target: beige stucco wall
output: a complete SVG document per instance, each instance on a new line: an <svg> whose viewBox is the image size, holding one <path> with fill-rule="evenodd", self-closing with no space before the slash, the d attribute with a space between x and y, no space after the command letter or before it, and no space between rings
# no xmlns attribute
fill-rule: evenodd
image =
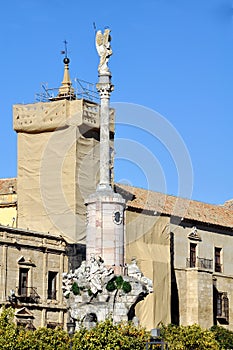
<svg viewBox="0 0 233 350"><path fill-rule="evenodd" d="M4 207L0 207L0 225L10 226L11 227L16 227L16 223L17 213L16 206L2 206Z"/></svg>
<svg viewBox="0 0 233 350"><path fill-rule="evenodd" d="M18 133L18 179L17 183L18 187L18 227L38 231L55 233L59 233L59 221L64 213L66 206L71 212L75 212L75 194L72 190L75 186L75 146L68 150L68 154L61 154L61 150L59 144L67 145L67 140L76 138L76 127L69 127L68 129L55 131L52 138L52 132L47 132L34 134L22 133ZM70 229L70 233L75 239L75 228L74 215L69 218L66 223L67 231ZM62 165L65 160L65 166Z"/></svg>
<svg viewBox="0 0 233 350"><path fill-rule="evenodd" d="M15 193L7 193L5 194L1 194L0 197L0 225L3 225L12 227L16 227L17 223L17 209L16 205L17 199L17 194Z"/></svg>
<svg viewBox="0 0 233 350"><path fill-rule="evenodd" d="M133 212L128 209L126 213L126 262L129 263L133 257L136 258L138 265L145 276L149 278L153 281L153 286L154 292L149 295L142 301L137 304L136 309L136 315L139 319L141 325L149 330L157 327L163 324L169 324L171 320L170 298L171 294L170 273L170 265L169 218L164 216L158 217L153 215L149 215L145 213L139 213Z"/></svg>

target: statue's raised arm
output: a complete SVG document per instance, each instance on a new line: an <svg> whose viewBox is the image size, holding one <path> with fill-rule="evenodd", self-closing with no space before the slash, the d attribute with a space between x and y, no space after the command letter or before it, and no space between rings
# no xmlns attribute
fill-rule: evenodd
<svg viewBox="0 0 233 350"><path fill-rule="evenodd" d="M99 74L108 74L110 73L108 65L109 58L112 54L111 46L110 44L111 40L110 31L109 29L105 29L104 33L102 34L101 30L97 31L96 36L96 47L100 60L99 64L98 69Z"/></svg>

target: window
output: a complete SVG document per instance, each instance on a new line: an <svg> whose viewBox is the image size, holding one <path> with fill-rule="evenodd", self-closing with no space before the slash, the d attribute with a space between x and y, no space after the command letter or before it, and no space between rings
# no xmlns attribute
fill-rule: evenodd
<svg viewBox="0 0 233 350"><path fill-rule="evenodd" d="M19 271L19 285L18 294L21 296L27 296L28 284L28 275L29 269L24 268L20 268Z"/></svg>
<svg viewBox="0 0 233 350"><path fill-rule="evenodd" d="M215 247L215 272L222 272L221 257L221 253L222 249L220 248Z"/></svg>
<svg viewBox="0 0 233 350"><path fill-rule="evenodd" d="M54 329L58 327L61 327L62 329L63 325L62 323L52 322L48 322L47 324L47 328Z"/></svg>
<svg viewBox="0 0 233 350"><path fill-rule="evenodd" d="M17 320L17 326L20 327L25 328L27 330L34 330L36 329L33 324L32 321L33 320Z"/></svg>
<svg viewBox="0 0 233 350"><path fill-rule="evenodd" d="M197 245L193 243L190 243L190 267L195 267L196 265L196 247Z"/></svg>
<svg viewBox="0 0 233 350"><path fill-rule="evenodd" d="M217 295L217 318L221 324L222 323L227 322L228 324L229 318L229 300L227 296L227 292L218 292Z"/></svg>
<svg viewBox="0 0 233 350"><path fill-rule="evenodd" d="M48 274L48 299L52 299L55 300L56 298L56 286L57 272L49 271Z"/></svg>

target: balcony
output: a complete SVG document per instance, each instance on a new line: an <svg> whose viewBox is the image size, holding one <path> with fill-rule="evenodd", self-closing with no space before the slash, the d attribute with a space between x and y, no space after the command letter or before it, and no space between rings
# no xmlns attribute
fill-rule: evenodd
<svg viewBox="0 0 233 350"><path fill-rule="evenodd" d="M24 287L22 288L16 287L16 299L22 303L39 303L40 296L39 296L37 292L37 288L33 287Z"/></svg>
<svg viewBox="0 0 233 350"><path fill-rule="evenodd" d="M186 267L189 268L195 268L193 267L201 268L209 270L212 270L213 268L213 260L211 259L201 258L197 257L196 259L192 259L188 258L186 260Z"/></svg>

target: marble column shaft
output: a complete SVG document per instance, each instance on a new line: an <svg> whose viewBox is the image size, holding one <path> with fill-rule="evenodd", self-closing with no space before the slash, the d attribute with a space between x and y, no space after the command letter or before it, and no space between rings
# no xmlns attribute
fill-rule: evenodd
<svg viewBox="0 0 233 350"><path fill-rule="evenodd" d="M100 105L100 181L99 185L100 189L102 188L106 189L110 188L110 141L109 132L110 128L109 115L109 106L110 94L113 90L113 86L111 83L110 76L108 75L104 76L100 75L99 78L99 82L97 85L97 89L99 93L101 102Z"/></svg>

